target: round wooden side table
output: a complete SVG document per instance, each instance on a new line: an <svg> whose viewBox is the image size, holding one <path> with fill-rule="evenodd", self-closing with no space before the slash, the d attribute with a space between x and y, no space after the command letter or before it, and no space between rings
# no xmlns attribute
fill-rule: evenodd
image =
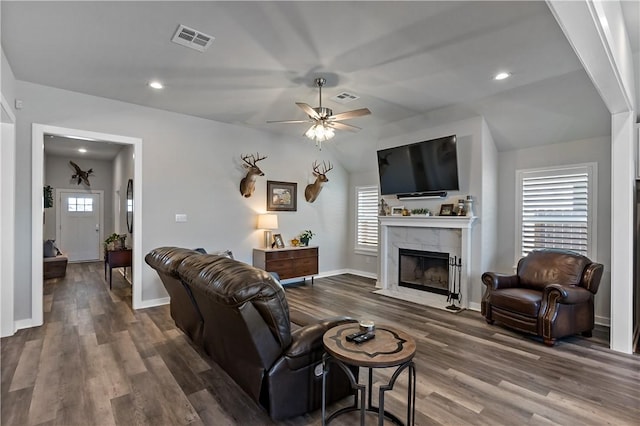
<svg viewBox="0 0 640 426"><path fill-rule="evenodd" d="M327 424L336 417L347 412L360 411L360 424L364 426L366 411L378 413L378 425L383 426L385 417L395 424L403 425L402 421L393 414L384 410L384 398L385 392L392 389L398 377L404 370L408 370L407 405L407 425L415 425L415 399L416 387L415 366L413 360L416 350L415 340L405 332L386 325L376 325L375 338L360 344L346 341L346 336L359 331L359 326L356 322L335 327L327 331L323 337L323 342L326 352L323 358L322 425ZM355 392L353 405L339 410L326 417L326 375L332 363L342 369L347 375ZM376 408L372 403L373 368L397 367L387 385L381 385L379 389L379 402ZM368 386L359 383L347 365L368 368ZM365 391L368 387L367 402L365 406ZM358 393L361 397L358 404Z"/></svg>

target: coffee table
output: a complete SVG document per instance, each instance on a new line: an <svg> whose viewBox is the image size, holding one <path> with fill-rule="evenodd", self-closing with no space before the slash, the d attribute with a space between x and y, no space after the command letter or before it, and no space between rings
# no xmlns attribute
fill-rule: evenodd
<svg viewBox="0 0 640 426"><path fill-rule="evenodd" d="M322 425L327 424L336 417L347 412L360 411L360 424L364 426L366 411L378 413L378 425L383 426L385 417L395 424L404 425L398 417L384 410L384 400L385 392L392 389L398 377L404 370L408 370L407 405L407 418L406 425L415 425L415 397L416 389L415 366L413 360L416 350L415 340L405 332L386 325L376 325L375 339L359 344L346 341L346 336L359 331L359 324L349 323L329 329L323 336L323 342L326 352L323 358ZM342 369L347 375L355 392L353 405L337 411L326 417L326 376L332 364ZM373 368L396 368L388 384L379 386L379 402L376 408L372 403ZM366 385L360 384L347 365L368 368L368 383L367 402L365 406L365 395ZM361 396L358 404L358 392Z"/></svg>

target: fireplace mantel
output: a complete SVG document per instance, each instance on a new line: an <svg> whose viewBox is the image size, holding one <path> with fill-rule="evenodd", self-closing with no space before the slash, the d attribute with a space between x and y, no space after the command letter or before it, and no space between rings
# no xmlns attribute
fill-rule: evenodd
<svg viewBox="0 0 640 426"><path fill-rule="evenodd" d="M476 217L466 216L379 216L379 221L382 226L407 227L421 227L444 228L461 229L465 228L470 229Z"/></svg>
<svg viewBox="0 0 640 426"><path fill-rule="evenodd" d="M447 297L428 293L398 286L398 248L413 248L425 250L432 250L435 246L440 246L439 250L434 251L449 252L451 256L456 256L462 259L461 281L460 285L461 297L459 305L463 308L468 308L469 302L469 280L471 260L471 230L476 217L440 216L379 216L381 233L380 246L380 280L378 284L381 288L376 293L425 305L443 309L449 304Z"/></svg>

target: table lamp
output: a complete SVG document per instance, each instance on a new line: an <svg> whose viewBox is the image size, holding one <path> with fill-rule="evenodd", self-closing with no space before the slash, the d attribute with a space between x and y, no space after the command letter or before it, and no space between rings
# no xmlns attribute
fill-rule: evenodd
<svg viewBox="0 0 640 426"><path fill-rule="evenodd" d="M259 214L258 217L257 229L264 229L264 242L265 248L270 248L272 239L272 230L278 229L278 218L276 214Z"/></svg>

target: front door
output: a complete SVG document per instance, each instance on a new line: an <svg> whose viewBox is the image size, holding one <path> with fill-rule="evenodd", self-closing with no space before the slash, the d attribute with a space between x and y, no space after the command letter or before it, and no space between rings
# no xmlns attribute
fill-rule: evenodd
<svg viewBox="0 0 640 426"><path fill-rule="evenodd" d="M66 254L70 261L93 261L100 260L101 214L101 196L97 193L76 192L61 190L59 200L59 226L57 236L57 247Z"/></svg>

